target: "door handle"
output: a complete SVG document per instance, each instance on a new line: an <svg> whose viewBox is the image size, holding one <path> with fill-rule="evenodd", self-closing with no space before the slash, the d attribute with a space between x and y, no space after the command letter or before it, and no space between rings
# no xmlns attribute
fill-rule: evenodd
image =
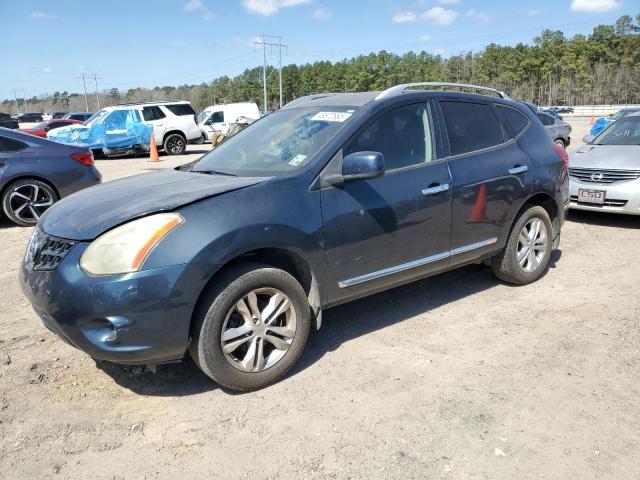
<svg viewBox="0 0 640 480"><path fill-rule="evenodd" d="M515 166L512 168L511 168L508 170L509 174L514 175L516 175L528 171L528 166L524 165L525 166Z"/></svg>
<svg viewBox="0 0 640 480"><path fill-rule="evenodd" d="M426 188L422 190L422 194L426 196L426 195L430 195L435 194L449 190L449 184L441 184Z"/></svg>

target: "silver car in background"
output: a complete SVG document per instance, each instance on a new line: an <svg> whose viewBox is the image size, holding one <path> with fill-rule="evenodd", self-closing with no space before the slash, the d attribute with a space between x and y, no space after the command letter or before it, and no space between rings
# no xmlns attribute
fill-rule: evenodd
<svg viewBox="0 0 640 480"><path fill-rule="evenodd" d="M557 116L552 115L539 109L536 114L544 126L552 140L555 144L563 148L567 148L570 144L571 140L570 136L572 128L567 122Z"/></svg>
<svg viewBox="0 0 640 480"><path fill-rule="evenodd" d="M583 138L586 144L570 156L570 208L574 209L640 215L640 111L621 118L609 126L595 137L588 135Z"/></svg>

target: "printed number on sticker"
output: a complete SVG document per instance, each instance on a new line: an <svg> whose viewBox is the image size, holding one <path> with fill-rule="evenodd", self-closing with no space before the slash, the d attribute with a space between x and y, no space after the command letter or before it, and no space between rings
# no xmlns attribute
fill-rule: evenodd
<svg viewBox="0 0 640 480"><path fill-rule="evenodd" d="M313 121L340 122L341 123L347 120L352 114L347 112L319 112L310 119Z"/></svg>

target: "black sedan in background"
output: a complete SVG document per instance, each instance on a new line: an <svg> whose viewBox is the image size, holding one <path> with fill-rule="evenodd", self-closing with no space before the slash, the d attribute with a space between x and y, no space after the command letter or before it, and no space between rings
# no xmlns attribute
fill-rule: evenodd
<svg viewBox="0 0 640 480"><path fill-rule="evenodd" d="M0 127L0 199L2 211L11 221L21 226L34 226L43 212L59 199L77 191L101 183L101 175L94 165L93 156L89 148L61 144L13 130Z"/></svg>
<svg viewBox="0 0 640 480"><path fill-rule="evenodd" d="M19 128L19 124L17 120L14 119L9 115L5 113L0 112L0 127L10 128L11 129L15 129Z"/></svg>
<svg viewBox="0 0 640 480"><path fill-rule="evenodd" d="M18 122L27 123L31 123L44 121L41 113L23 113L16 118Z"/></svg>

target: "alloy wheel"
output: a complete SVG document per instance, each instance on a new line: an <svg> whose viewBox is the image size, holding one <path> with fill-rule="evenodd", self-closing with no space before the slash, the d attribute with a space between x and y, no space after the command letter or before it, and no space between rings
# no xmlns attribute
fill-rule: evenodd
<svg viewBox="0 0 640 480"><path fill-rule="evenodd" d="M221 339L221 346L227 360L237 369L247 372L261 372L273 366L283 358L291 346L296 333L296 313L291 301L287 295L274 288L260 288L251 291L238 300L227 314L222 328Z"/></svg>
<svg viewBox="0 0 640 480"><path fill-rule="evenodd" d="M538 269L542 262L546 253L548 238L546 224L540 219L534 217L527 222L522 229L518 237L517 256L518 263L521 269L527 273L531 273Z"/></svg>
<svg viewBox="0 0 640 480"><path fill-rule="evenodd" d="M167 144L167 148L171 154L181 154L184 148L184 144L183 140L179 137L173 137L168 140Z"/></svg>
<svg viewBox="0 0 640 480"><path fill-rule="evenodd" d="M12 213L20 220L27 223L36 223L45 210L55 202L51 192L39 185L27 183L18 186L9 194L9 207Z"/></svg>

